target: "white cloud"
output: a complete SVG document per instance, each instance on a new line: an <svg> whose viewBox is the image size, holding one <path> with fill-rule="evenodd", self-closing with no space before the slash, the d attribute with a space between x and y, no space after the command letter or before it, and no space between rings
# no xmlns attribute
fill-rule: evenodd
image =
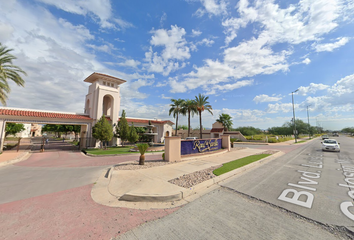
<svg viewBox="0 0 354 240"><path fill-rule="evenodd" d="M268 113L276 113L280 112L285 113L289 112L293 110L293 106L292 103L277 103L273 104L268 104L268 106L265 111ZM298 108L299 106L299 104L294 104L295 108Z"/></svg>
<svg viewBox="0 0 354 240"><path fill-rule="evenodd" d="M310 83L310 85L306 87L305 87L302 86L297 89L300 90L296 93L303 96L305 96L309 94L314 94L318 91L328 89L329 87L328 85L322 84Z"/></svg>
<svg viewBox="0 0 354 240"><path fill-rule="evenodd" d="M162 27L167 18L167 14L164 12L160 19L160 27Z"/></svg>
<svg viewBox="0 0 354 240"><path fill-rule="evenodd" d="M139 92L139 88L146 86L150 86L154 84L154 81L152 80L140 79L133 81L128 81L125 83L121 85L121 94L124 99L124 101L128 101L132 99L144 99L148 97L149 96L148 94Z"/></svg>
<svg viewBox="0 0 354 240"><path fill-rule="evenodd" d="M200 1L203 6L203 8L199 8L196 12L195 14L199 17L201 17L206 13L208 13L210 17L213 15L218 15L227 14L227 3L223 0L200 0Z"/></svg>
<svg viewBox="0 0 354 240"><path fill-rule="evenodd" d="M87 16L92 16L93 20L99 19L99 24L104 28L116 28L116 25L111 22L115 22L119 27L123 29L128 28L133 26L132 24L123 20L119 18L112 18L112 9L111 5L110 0L102 0L98 1L94 0L78 0L80 1L62 0L59 1L55 0L38 0L45 4L52 5L64 11L69 12L75 14Z"/></svg>
<svg viewBox="0 0 354 240"><path fill-rule="evenodd" d="M321 44L315 44L314 47L316 52L320 52L327 51L331 52L332 51L335 49L345 45L345 44L349 42L349 38L347 37L342 37L337 41L333 43Z"/></svg>
<svg viewBox="0 0 354 240"><path fill-rule="evenodd" d="M202 34L202 32L201 31L192 29L192 37L196 37Z"/></svg>
<svg viewBox="0 0 354 240"><path fill-rule="evenodd" d="M180 62L190 58L190 50L184 37L186 33L184 29L177 26L171 26L171 30L160 29L156 30L152 30L153 36L151 37L150 44L155 47L162 47L163 49L161 53L154 52L152 47L150 47L148 52L145 53L145 58L146 64L144 64L148 71L161 73L165 76L169 75L169 73L185 67L186 62Z"/></svg>
<svg viewBox="0 0 354 240"><path fill-rule="evenodd" d="M218 92L223 92L232 91L232 90L247 86L249 86L253 85L254 81L255 80L241 80L243 81L238 81L232 84L218 85L208 86L204 86L203 88L204 90L208 89L207 93L205 94L210 95L215 94Z"/></svg>
<svg viewBox="0 0 354 240"><path fill-rule="evenodd" d="M12 34L14 30L12 26L4 23L0 22L0 42L3 42L1 43L8 41L12 36Z"/></svg>
<svg viewBox="0 0 354 240"><path fill-rule="evenodd" d="M172 97L168 97L163 94L161 94L161 98L164 99L172 99Z"/></svg>
<svg viewBox="0 0 354 240"><path fill-rule="evenodd" d="M205 38L204 39L196 43L196 45L204 45L210 47L214 44L214 40L209 39Z"/></svg>
<svg viewBox="0 0 354 240"><path fill-rule="evenodd" d="M195 70L185 75L185 79L180 82L185 88L179 86L179 90L172 89L173 92L177 92L190 89L194 89L201 86L216 84L233 81L246 77L251 77L262 74L272 74L279 71L289 71L289 67L294 63L288 63L289 56L293 54L294 49L290 46L311 41L317 41L324 35L336 29L343 9L342 3L335 0L327 1L301 1L296 4L290 4L287 8L282 8L273 1L263 0L256 1L252 5L246 0L240 0L237 5L237 10L239 14L240 18L226 18L222 23L225 29L226 37L225 42L227 47L237 35L238 30L245 27L250 23L256 23L260 26L254 37L240 42L237 46L225 48L222 60L218 60L208 59L204 60L204 66L198 67L194 67ZM280 43L288 43L290 47L286 50L274 50L273 45ZM308 64L312 61L307 57L302 63ZM196 44L191 49L196 51Z"/></svg>
<svg viewBox="0 0 354 240"><path fill-rule="evenodd" d="M141 63L139 61L131 59L127 60L125 62L117 63L117 65L122 66L130 67L133 68L137 68Z"/></svg>
<svg viewBox="0 0 354 240"><path fill-rule="evenodd" d="M266 40L268 44L274 44L280 42L287 42L293 44L298 44L303 42L317 40L322 35L328 33L338 26L337 20L340 16L342 9L341 2L335 0L327 1L301 1L297 4L292 4L287 8L280 8L280 6L272 1L262 0L255 2L253 6L249 6L249 2L246 0L242 0L237 4L237 9L240 15L240 18L232 18L226 19L223 23L227 35L225 40L226 46L237 36L237 32L241 27L245 27L248 23L259 22L264 30L260 33L258 38Z"/></svg>
<svg viewBox="0 0 354 240"><path fill-rule="evenodd" d="M354 74L345 77L336 82L329 90L329 93L333 94L335 97L339 97L346 94L350 94L350 93L354 92Z"/></svg>
<svg viewBox="0 0 354 240"><path fill-rule="evenodd" d="M182 84L181 85L178 81L178 78L176 77L174 78L169 78L169 84L171 88L171 92L173 93L177 93L186 92L188 90L186 86Z"/></svg>
<svg viewBox="0 0 354 240"><path fill-rule="evenodd" d="M305 59L301 62L307 65L311 63L311 60L308 58Z"/></svg>
<svg viewBox="0 0 354 240"><path fill-rule="evenodd" d="M113 39L118 42L125 42L125 41L118 38Z"/></svg>
<svg viewBox="0 0 354 240"><path fill-rule="evenodd" d="M291 53L287 51L283 51L279 53L275 53L268 47L264 47L259 41L254 39L253 41L243 42L236 47L230 48L224 50L224 61L222 62L209 59L205 60L204 66L200 67L194 67L195 71L185 74L186 79L178 84L186 86L183 88L179 87L179 91L190 89L194 89L201 86L212 85L218 84L232 80L236 81L239 79L246 77L251 77L260 74L271 74L278 71L287 71L289 66L286 61L286 57ZM179 92L178 90L172 89L173 92Z"/></svg>
<svg viewBox="0 0 354 240"><path fill-rule="evenodd" d="M98 46L96 45L91 44L87 44L86 46L93 49L97 51L103 51L101 52L111 53L112 50L116 50L117 49L113 46L115 45L110 44L106 44Z"/></svg>
<svg viewBox="0 0 354 240"><path fill-rule="evenodd" d="M269 96L265 94L261 94L263 95L259 95L254 98L253 101L257 103L258 105L258 103L267 102L271 102L278 101L282 99L282 97L270 96Z"/></svg>
<svg viewBox="0 0 354 240"><path fill-rule="evenodd" d="M158 82L156 85L156 87L163 87L168 85L170 83L168 81L164 81L162 82Z"/></svg>

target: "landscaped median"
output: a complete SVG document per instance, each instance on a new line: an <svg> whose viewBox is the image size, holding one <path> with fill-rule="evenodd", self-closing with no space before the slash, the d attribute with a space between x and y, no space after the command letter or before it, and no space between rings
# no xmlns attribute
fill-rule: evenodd
<svg viewBox="0 0 354 240"><path fill-rule="evenodd" d="M239 159L223 164L223 166L214 170L213 173L217 176L228 172L244 166L269 156L272 154L259 154L257 155L253 155Z"/></svg>
<svg viewBox="0 0 354 240"><path fill-rule="evenodd" d="M119 146L117 147L110 147L106 149L101 149L97 148L91 149L86 149L82 151L87 155L92 156L108 156L126 154L139 154L139 151L132 151L130 150L134 147L130 146ZM146 151L146 153L153 152L164 152L162 151Z"/></svg>

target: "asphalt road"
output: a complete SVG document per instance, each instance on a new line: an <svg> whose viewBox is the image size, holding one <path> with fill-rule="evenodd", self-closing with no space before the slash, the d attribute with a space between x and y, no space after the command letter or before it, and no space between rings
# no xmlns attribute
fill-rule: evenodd
<svg viewBox="0 0 354 240"><path fill-rule="evenodd" d="M322 152L320 144L321 140L316 139L303 145L294 145L293 150L273 161L260 167L221 183L219 188L215 190L164 218L147 223L120 236L116 239L354 239L354 207L352 207L354 189L344 185L354 185L354 178L351 174L354 170L354 164L350 157L354 154L354 140L343 136L337 138L341 144L341 153ZM253 146L257 148L268 148L265 146Z"/></svg>

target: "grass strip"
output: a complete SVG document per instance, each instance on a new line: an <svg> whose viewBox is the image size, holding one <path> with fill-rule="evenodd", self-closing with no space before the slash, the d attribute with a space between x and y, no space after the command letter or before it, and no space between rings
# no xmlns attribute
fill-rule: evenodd
<svg viewBox="0 0 354 240"><path fill-rule="evenodd" d="M103 149L88 149L84 150L84 152L95 155L106 155L123 154L136 154L140 152L138 151L134 152L130 152L130 149L134 148L130 146L126 146L128 147L110 147L105 150ZM153 152L165 152L163 151L146 151L146 153Z"/></svg>
<svg viewBox="0 0 354 240"><path fill-rule="evenodd" d="M128 151L133 147L110 147L105 150L103 149L86 149L85 152L90 154L97 155L103 155L120 154L128 154L135 153L137 152L132 152Z"/></svg>
<svg viewBox="0 0 354 240"><path fill-rule="evenodd" d="M233 170L249 164L253 162L257 161L263 158L270 156L272 154L259 154L257 155L253 155L239 159L223 164L223 166L219 168L214 170L213 173L218 176L222 174L226 173Z"/></svg>

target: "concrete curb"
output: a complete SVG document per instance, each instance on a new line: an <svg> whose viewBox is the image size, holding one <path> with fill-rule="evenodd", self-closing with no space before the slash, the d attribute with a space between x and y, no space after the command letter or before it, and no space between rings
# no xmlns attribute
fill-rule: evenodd
<svg viewBox="0 0 354 240"><path fill-rule="evenodd" d="M7 162L2 162L0 163L0 167L14 164L15 163L23 161L29 158L31 154L30 152L24 152L24 153L14 159L6 161Z"/></svg>
<svg viewBox="0 0 354 240"><path fill-rule="evenodd" d="M168 195L143 195L129 194L125 194L118 199L124 201L139 202L169 202L181 200L183 197L183 193L181 192L179 193Z"/></svg>
<svg viewBox="0 0 354 240"><path fill-rule="evenodd" d="M87 153L85 153L81 151L82 153L83 154L89 157L104 157L121 156L126 156L124 155L133 156L140 156L140 153L136 153L120 154L112 154L102 155L98 155ZM160 154L162 159L162 153L164 152L148 152L150 153L145 153L145 155L156 155Z"/></svg>

